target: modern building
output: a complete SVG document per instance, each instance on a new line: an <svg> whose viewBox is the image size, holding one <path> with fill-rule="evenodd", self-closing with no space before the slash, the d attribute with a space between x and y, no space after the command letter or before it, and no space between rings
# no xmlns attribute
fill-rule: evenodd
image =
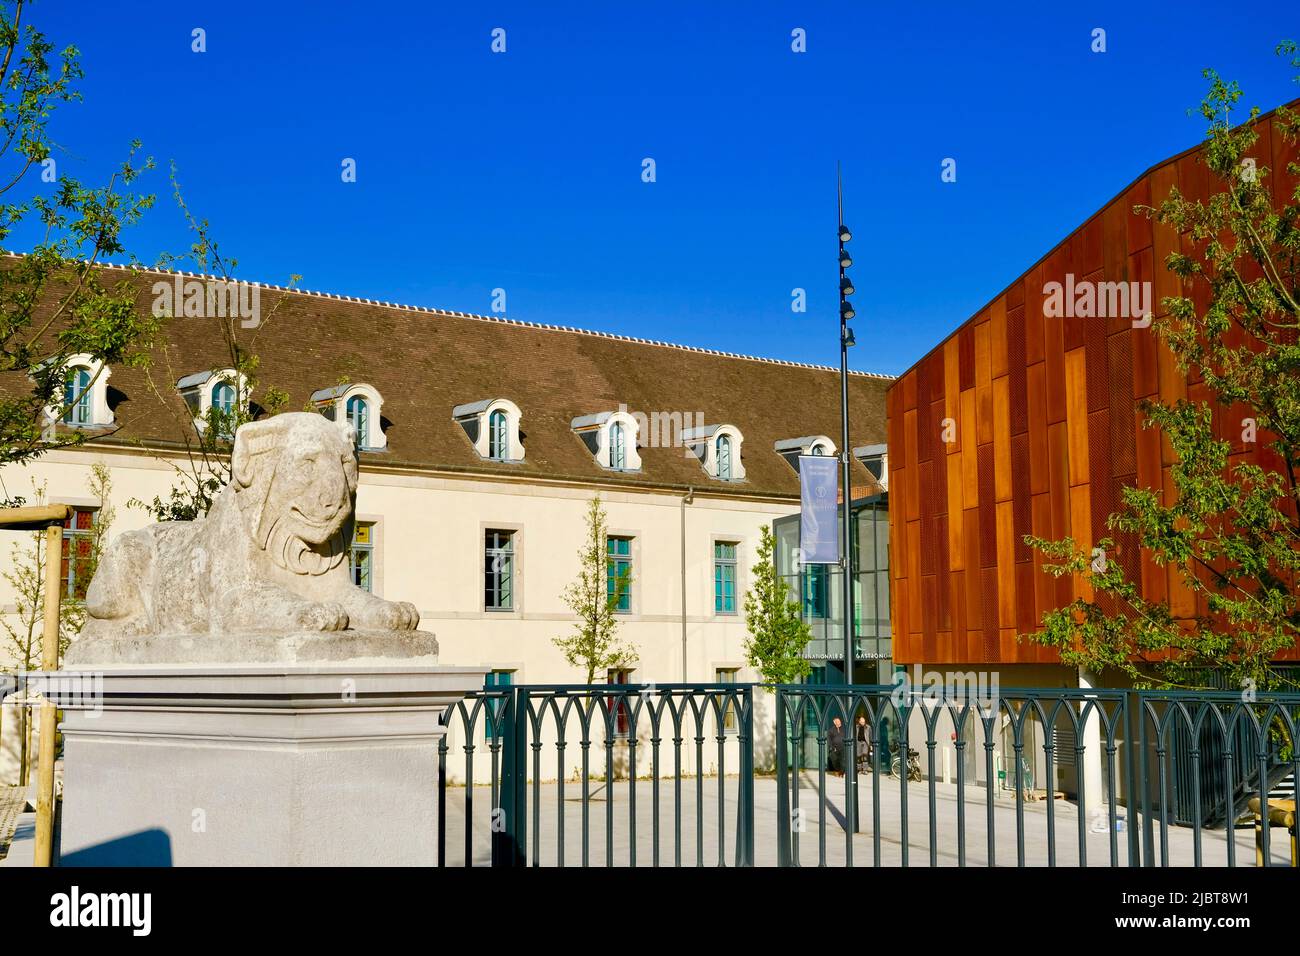
<svg viewBox="0 0 1300 956"><path fill-rule="evenodd" d="M634 669L598 676L616 682L753 680L745 661L743 605L761 527L798 511L798 453L836 454L839 419L838 370L558 327L263 286L259 290L263 325L239 333L261 360L254 406L272 385L289 393L288 409L312 408L353 422L358 432L360 473L352 564L356 583L386 597L415 602L424 628L437 634L443 663L489 666L496 682L571 682L584 679L551 642L572 628L573 617L561 594L577 573L588 502L599 494L607 515L610 568L631 573L621 633L640 655ZM133 502L167 496L188 461L183 439L212 405L229 408L237 393L218 319L177 316L150 369L98 369L85 357L74 358L67 410L51 428L83 430L90 439L80 448L51 451L27 466L0 469L1 494L68 502L80 509L70 528L66 588L78 593L76 540L99 520L99 503L87 490L93 464L106 466L112 481L113 535L153 520ZM880 471L869 448L883 443L886 376L854 373L849 381L853 445ZM141 308L151 308L155 288L205 280L198 276L145 272L138 277ZM854 461L854 482L879 490L869 467ZM21 535L0 534L0 558L6 566ZM0 606L12 617L15 595L0 581ZM6 381L0 388L27 388L26 381Z"/></svg>

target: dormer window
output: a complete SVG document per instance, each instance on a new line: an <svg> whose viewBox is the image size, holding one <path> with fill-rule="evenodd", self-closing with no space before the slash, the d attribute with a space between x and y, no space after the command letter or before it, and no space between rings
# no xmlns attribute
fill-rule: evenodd
<svg viewBox="0 0 1300 956"><path fill-rule="evenodd" d="M107 383L112 371L88 354L75 354L62 361L63 374L62 386L54 391L54 404L47 406L45 412L47 423L59 422L75 428L88 428L110 426L114 421L114 415L107 402ZM53 370L56 359L31 369L34 377L44 369Z"/></svg>
<svg viewBox="0 0 1300 956"><path fill-rule="evenodd" d="M68 368L65 382L64 403L65 410L63 420L66 424L81 426L91 424L91 373L85 366Z"/></svg>
<svg viewBox="0 0 1300 956"><path fill-rule="evenodd" d="M233 414L236 400L235 389L229 381L221 381L213 388L212 397L212 406L227 415Z"/></svg>
<svg viewBox="0 0 1300 956"><path fill-rule="evenodd" d="M359 395L354 395L347 400L346 408L347 418L353 429L356 444L358 448L370 448L370 407L367 399Z"/></svg>
<svg viewBox="0 0 1300 956"><path fill-rule="evenodd" d="M709 476L724 481L743 481L745 477L742 453L743 436L734 425L724 424L683 429L682 438L688 449L694 453Z"/></svg>
<svg viewBox="0 0 1300 956"><path fill-rule="evenodd" d="M186 376L179 380L176 387L189 407L194 418L195 427L201 432L206 429L214 409L225 423L229 424L238 411L246 411L248 392L246 378L231 367L212 371L201 372ZM229 426L222 429L229 432Z"/></svg>
<svg viewBox="0 0 1300 956"><path fill-rule="evenodd" d="M615 470L624 470L626 466L626 454L624 428L620 422L613 422L610 427L610 467Z"/></svg>
<svg viewBox="0 0 1300 956"><path fill-rule="evenodd" d="M884 490L888 491L888 463L887 444L882 444L854 447L854 455L863 465Z"/></svg>
<svg viewBox="0 0 1300 956"><path fill-rule="evenodd" d="M489 415L489 436L487 457L493 460L500 461L508 460L509 456L508 431L508 419L505 411L498 409Z"/></svg>
<svg viewBox="0 0 1300 956"><path fill-rule="evenodd" d="M792 468L798 471L799 457L804 456L820 456L833 457L837 453L835 443L828 437L824 435L814 435L775 441L774 450L785 459Z"/></svg>
<svg viewBox="0 0 1300 956"><path fill-rule="evenodd" d="M334 421L346 421L352 426L355 446L358 451L380 451L386 448L386 436L383 430L381 416L383 399L377 389L365 383L348 383L317 391L311 397L314 406L326 417Z"/></svg>
<svg viewBox="0 0 1300 956"><path fill-rule="evenodd" d="M733 476L732 465L732 444L729 436L724 434L716 437L716 477L722 480L731 481Z"/></svg>
<svg viewBox="0 0 1300 956"><path fill-rule="evenodd" d="M457 406L452 411L453 420L463 428L467 437L480 457L486 460L502 462L518 462L524 459L525 451L522 441L520 408L508 399L498 398L484 400Z"/></svg>
<svg viewBox="0 0 1300 956"><path fill-rule="evenodd" d="M617 410L582 416L571 420L571 428L583 442L600 467L615 471L638 471L641 467L641 460L638 449L639 427L637 419L622 406Z"/></svg>

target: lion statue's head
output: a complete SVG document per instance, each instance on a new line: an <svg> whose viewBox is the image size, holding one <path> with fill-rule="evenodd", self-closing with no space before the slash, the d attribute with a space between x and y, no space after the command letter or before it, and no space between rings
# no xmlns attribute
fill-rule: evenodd
<svg viewBox="0 0 1300 956"><path fill-rule="evenodd" d="M232 456L232 486L246 527L253 541L283 568L301 574L320 574L337 566L346 555L351 535L357 476L353 431L349 422L333 422L316 412L283 413L265 420L245 424L236 431Z"/></svg>

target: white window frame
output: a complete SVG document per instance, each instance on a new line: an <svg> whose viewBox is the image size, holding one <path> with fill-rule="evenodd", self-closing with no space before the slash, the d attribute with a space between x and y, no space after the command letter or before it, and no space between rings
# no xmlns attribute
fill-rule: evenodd
<svg viewBox="0 0 1300 956"><path fill-rule="evenodd" d="M888 450L887 444L881 443L872 445L854 447L853 452L854 457L866 468L868 459L879 458L881 465L881 475L878 481L882 489L888 491L889 479Z"/></svg>
<svg viewBox="0 0 1300 956"><path fill-rule="evenodd" d="M224 368L185 376L176 383L177 389L190 408L194 418L194 425L199 432L205 431L208 425L207 416L213 404L214 392L219 385L226 383L235 388L237 401L241 404L242 411L247 412L249 399L247 377L232 368Z"/></svg>
<svg viewBox="0 0 1300 956"><path fill-rule="evenodd" d="M348 403L355 398L360 398L369 405L368 433L365 441L357 443L359 450L372 452L383 451L388 446L382 423L383 398L379 390L365 382L342 385L317 391L311 397L315 407L333 421L350 422L347 409Z"/></svg>
<svg viewBox="0 0 1300 956"><path fill-rule="evenodd" d="M687 429L682 432L683 442L699 459L705 472L709 477L730 482L743 482L747 476L743 461L743 434L736 426L729 424L721 424ZM720 437L729 438L731 447L731 475L727 478L721 478L718 471L717 448Z"/></svg>
<svg viewBox="0 0 1300 956"><path fill-rule="evenodd" d="M452 418L465 429L467 436L479 457L484 460L508 463L524 461L525 449L522 443L520 426L522 417L519 407L509 399L497 398L456 406L452 411ZM490 425L493 413L504 412L506 419L507 454L504 458L493 458L490 454Z"/></svg>
<svg viewBox="0 0 1300 956"><path fill-rule="evenodd" d="M571 429L582 439L589 435L595 438L594 458L600 467L615 472L636 472L641 470L642 462L639 450L641 439L638 419L621 407L617 410L576 418L571 421ZM622 468L614 468L612 435L615 424L622 428L624 443L624 463Z"/></svg>
<svg viewBox="0 0 1300 956"><path fill-rule="evenodd" d="M46 424L62 424L74 429L107 427L114 424L114 414L107 402L108 381L111 375L111 368L86 353L78 353L68 357L62 364L63 372L56 389L56 401L45 408ZM89 399L88 403L89 421L82 423L65 422L64 416L69 409L64 405L67 376L77 369L84 369L89 375ZM52 363L44 363L43 367Z"/></svg>

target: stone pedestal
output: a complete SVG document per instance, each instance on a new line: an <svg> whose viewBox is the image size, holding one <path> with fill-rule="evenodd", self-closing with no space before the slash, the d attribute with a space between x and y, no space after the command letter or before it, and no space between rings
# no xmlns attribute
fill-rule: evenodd
<svg viewBox="0 0 1300 956"><path fill-rule="evenodd" d="M47 691L64 708L65 772L60 848L61 865L361 866L435 865L437 838L437 743L443 732L438 718L448 705L483 686L483 669L395 664L122 666L82 672L60 672Z"/></svg>

